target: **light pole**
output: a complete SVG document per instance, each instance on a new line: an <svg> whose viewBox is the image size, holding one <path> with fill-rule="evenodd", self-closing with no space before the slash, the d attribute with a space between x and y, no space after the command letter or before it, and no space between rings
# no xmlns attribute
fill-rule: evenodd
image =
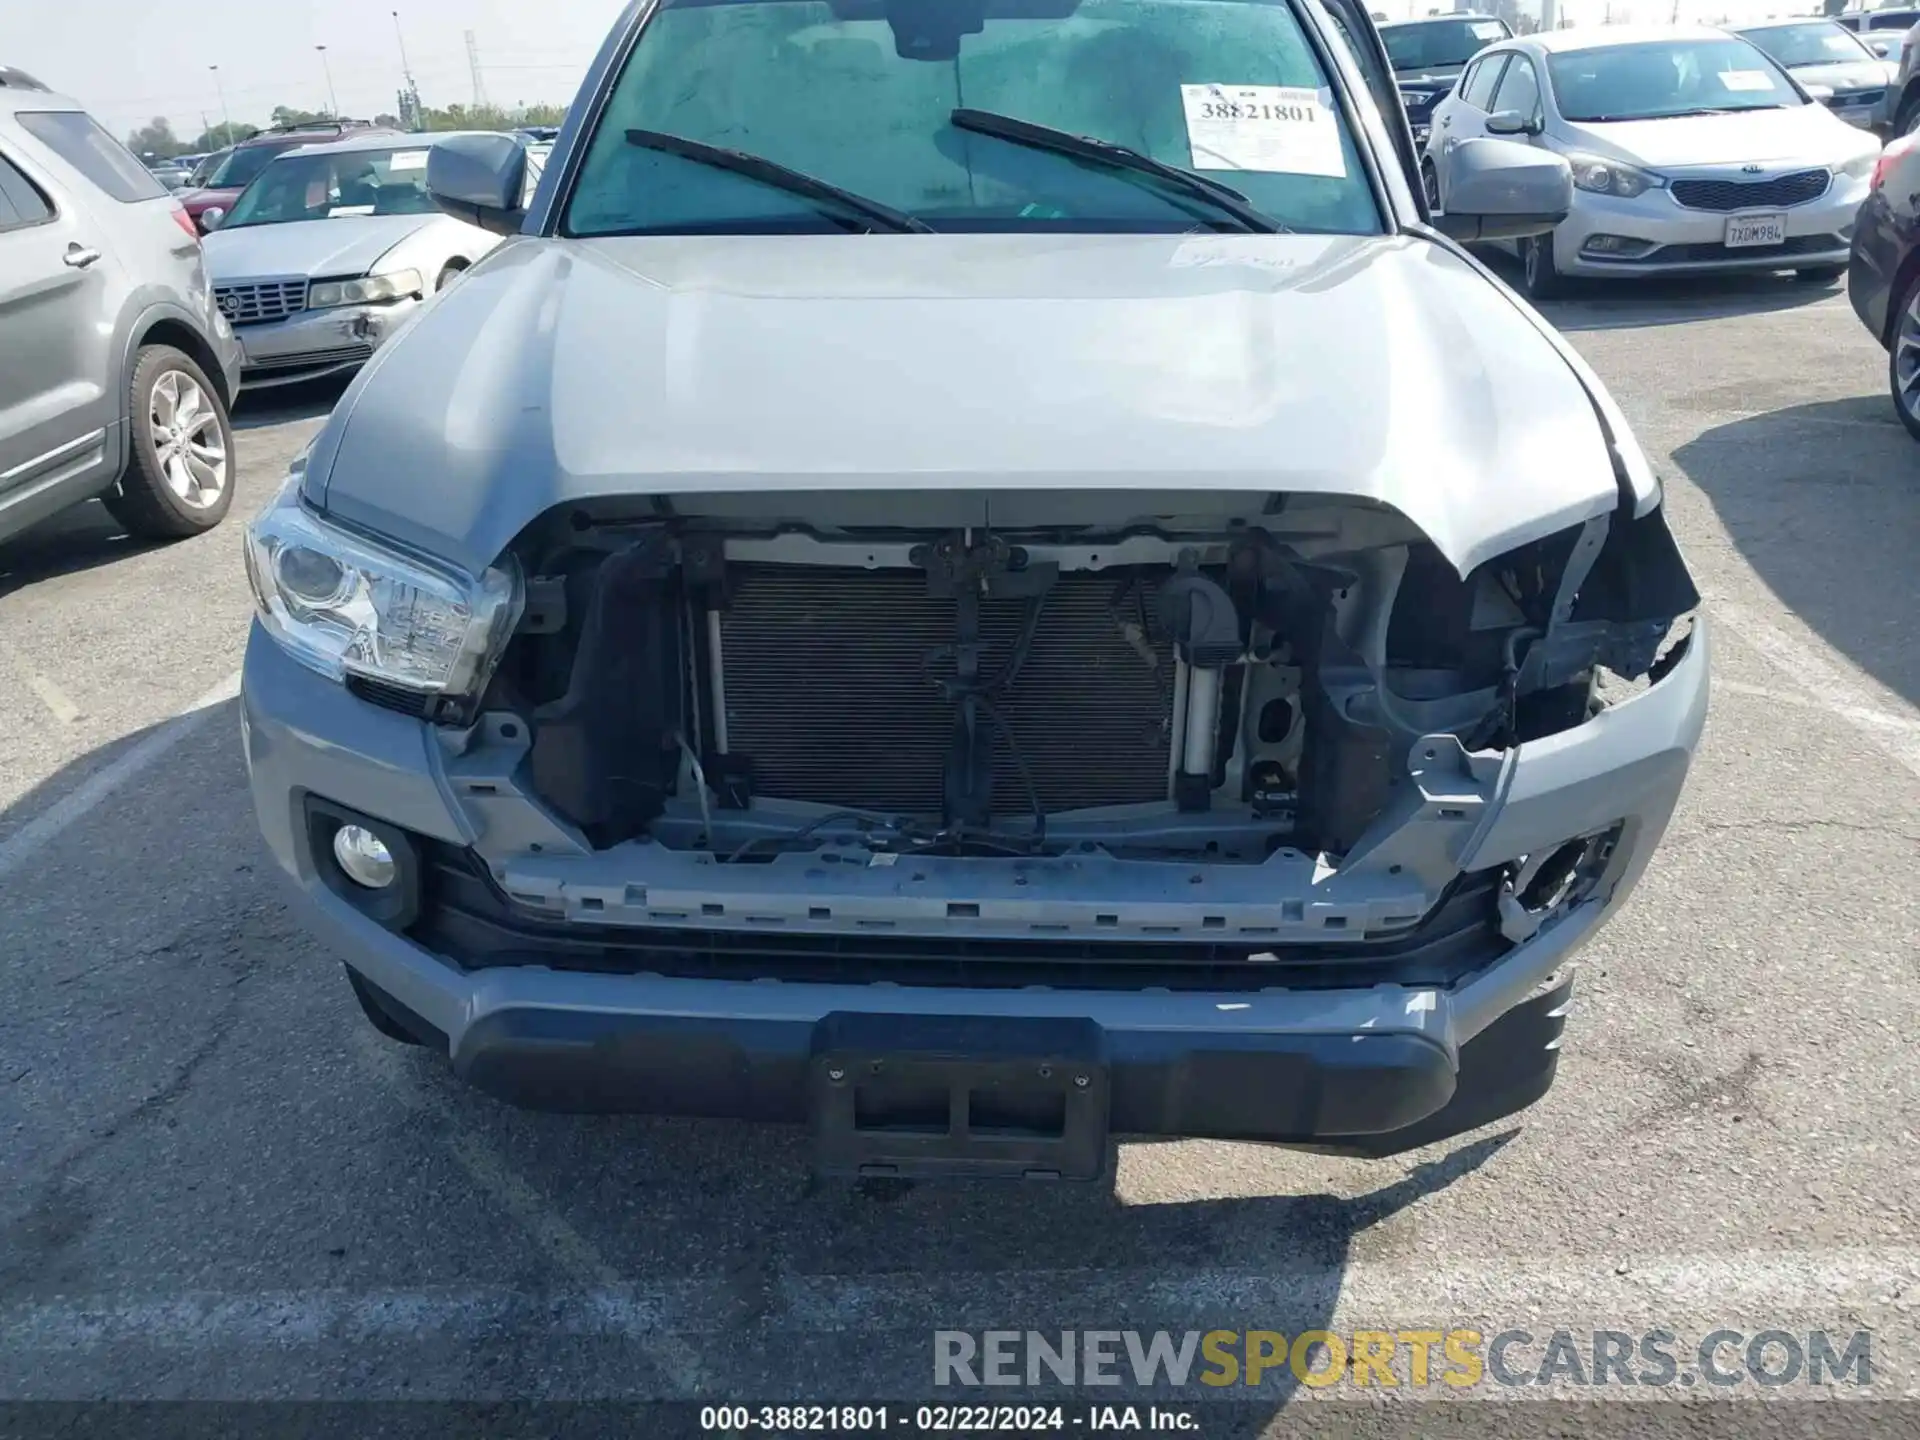
<svg viewBox="0 0 1920 1440"><path fill-rule="evenodd" d="M326 54L327 46L323 44L316 44L315 49L319 53L327 83L329 100L331 107L330 113L333 119L338 120L340 115L337 99Z"/></svg>
<svg viewBox="0 0 1920 1440"><path fill-rule="evenodd" d="M217 93L220 100L226 144L232 144L234 139L232 123L225 98L223 85L220 78L218 64L208 66L213 75Z"/></svg>

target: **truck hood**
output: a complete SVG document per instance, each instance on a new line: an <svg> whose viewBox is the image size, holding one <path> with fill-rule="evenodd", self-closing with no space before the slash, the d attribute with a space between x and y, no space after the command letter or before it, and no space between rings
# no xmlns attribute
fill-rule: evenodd
<svg viewBox="0 0 1920 1440"><path fill-rule="evenodd" d="M365 275L385 252L440 217L427 215L350 216L243 227L212 232L202 239L209 275L215 281L271 276L354 277Z"/></svg>
<svg viewBox="0 0 1920 1440"><path fill-rule="evenodd" d="M418 315L357 378L309 454L304 493L330 514L478 572L549 507L602 495L780 491L1223 489L1355 497L1385 503L1409 517L1462 573L1514 546L1613 509L1620 493L1594 406L1576 375L1516 299L1445 247L1413 236L837 236L510 240Z"/></svg>

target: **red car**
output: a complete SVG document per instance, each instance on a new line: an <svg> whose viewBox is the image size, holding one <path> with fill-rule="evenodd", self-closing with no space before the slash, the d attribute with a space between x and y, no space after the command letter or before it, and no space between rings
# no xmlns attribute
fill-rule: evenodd
<svg viewBox="0 0 1920 1440"><path fill-rule="evenodd" d="M248 184L278 155L298 146L365 134L398 133L363 121L343 120L302 123L263 130L232 148L203 185L178 197L202 234L210 228L205 217L210 210L228 211Z"/></svg>

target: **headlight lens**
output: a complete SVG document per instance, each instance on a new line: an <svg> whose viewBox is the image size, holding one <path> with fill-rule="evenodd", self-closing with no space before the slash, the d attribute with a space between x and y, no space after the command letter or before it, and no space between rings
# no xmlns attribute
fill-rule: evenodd
<svg viewBox="0 0 1920 1440"><path fill-rule="evenodd" d="M315 282L309 289L308 309L332 308L347 305L380 303L423 293L423 283L420 271L410 269L356 279Z"/></svg>
<svg viewBox="0 0 1920 1440"><path fill-rule="evenodd" d="M266 510L249 525L245 538L246 567L264 627L298 660L334 680L357 674L426 694L473 695L485 685L519 617L523 596L517 571L493 567L477 580L329 525L304 509L299 500L300 475L296 471Z"/></svg>
<svg viewBox="0 0 1920 1440"><path fill-rule="evenodd" d="M1568 158L1575 186L1590 193L1607 194L1622 198L1634 198L1652 189L1664 188L1666 182L1663 178L1619 162L1589 155L1569 154Z"/></svg>
<svg viewBox="0 0 1920 1440"><path fill-rule="evenodd" d="M1858 179L1871 175L1875 169L1881 153L1879 148L1862 152L1838 167L1839 173L1848 178Z"/></svg>

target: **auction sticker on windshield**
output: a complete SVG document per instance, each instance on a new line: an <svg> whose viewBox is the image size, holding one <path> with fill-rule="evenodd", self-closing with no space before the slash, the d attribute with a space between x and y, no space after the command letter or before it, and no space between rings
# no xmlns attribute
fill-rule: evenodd
<svg viewBox="0 0 1920 1440"><path fill-rule="evenodd" d="M1725 89L1736 92L1755 92L1770 91L1774 88L1772 79L1766 72L1749 70L1718 72L1718 78Z"/></svg>
<svg viewBox="0 0 1920 1440"><path fill-rule="evenodd" d="M399 152L393 156L388 167L390 173L424 170L427 166L428 151Z"/></svg>
<svg viewBox="0 0 1920 1440"><path fill-rule="evenodd" d="M1347 170L1330 90L1300 87L1201 85L1181 85L1190 148L1196 169L1285 173L1345 178Z"/></svg>

